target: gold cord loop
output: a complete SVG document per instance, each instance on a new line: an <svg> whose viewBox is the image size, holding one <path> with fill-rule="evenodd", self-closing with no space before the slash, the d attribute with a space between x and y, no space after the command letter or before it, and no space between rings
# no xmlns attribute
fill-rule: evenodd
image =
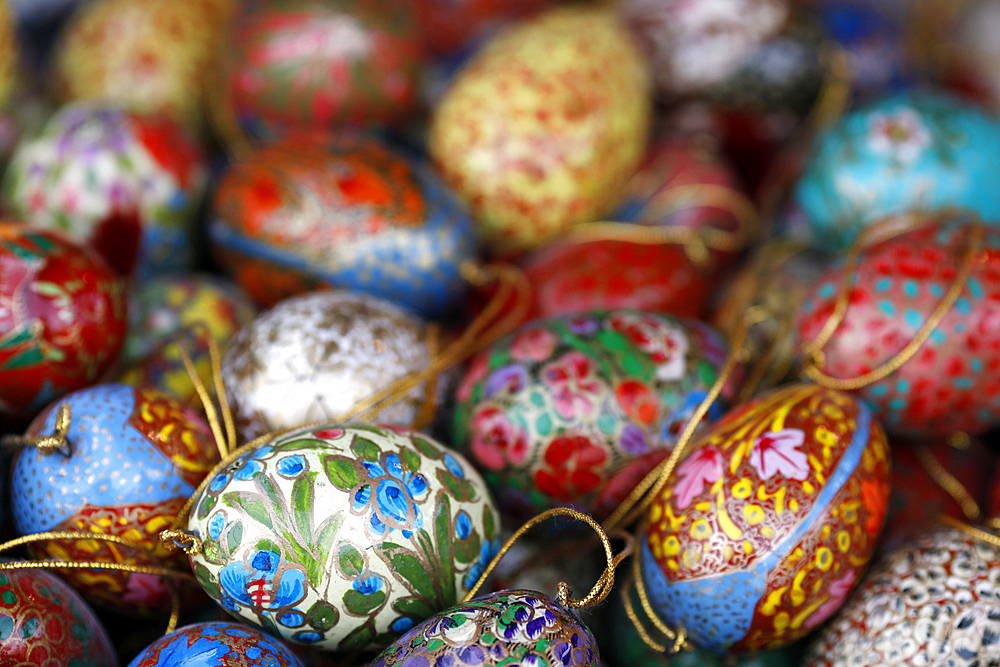
<svg viewBox="0 0 1000 667"><path fill-rule="evenodd" d="M641 561L642 555L640 549L636 549L632 565L631 578L634 582L641 606L647 618L657 631L670 642L670 646L665 646L662 650L671 655L684 651L689 651L693 648L687 639L687 630L683 626L676 629L670 627L663 622L653 608L646 589L641 570ZM634 609L630 618L637 630L642 625ZM643 632L639 632L642 637Z"/></svg>
<svg viewBox="0 0 1000 667"><path fill-rule="evenodd" d="M559 516L566 516L578 521L586 523L597 533L604 549L606 560L606 568L587 596L579 600L571 599L569 586L563 582L558 584L557 601L563 606L569 608L582 608L594 606L601 603L610 593L614 585L615 570L622 560L632 554L632 543L628 541L624 550L615 556L613 552L608 534L592 517L580 511L565 507L556 507L548 510L532 518L518 529L507 541L488 565L480 577L462 601L469 602L485 583L499 562L510 549L527 531L552 517Z"/></svg>
<svg viewBox="0 0 1000 667"><path fill-rule="evenodd" d="M982 529L970 525L960 520L954 518L948 515L943 514L939 516L941 522L979 540L987 543L997 548L1000 548L1000 537ZM997 528L991 521L991 527Z"/></svg>
<svg viewBox="0 0 1000 667"><path fill-rule="evenodd" d="M202 553L203 545L202 541L193 532L175 528L162 531L159 535L160 541L163 547L169 551L180 549L187 555L192 557Z"/></svg>
<svg viewBox="0 0 1000 667"><path fill-rule="evenodd" d="M967 520L976 522L981 516L981 511L977 503L968 491L954 476L950 474L934 456L928 447L920 444L916 449L916 453L920 462L934 482L958 503Z"/></svg>
<svg viewBox="0 0 1000 667"><path fill-rule="evenodd" d="M57 452L68 458L73 454L68 440L68 433L71 423L71 411L68 403L61 403L58 408L55 428L51 435L43 436L5 435L0 443L4 448L27 447L33 447L45 454Z"/></svg>
<svg viewBox="0 0 1000 667"><path fill-rule="evenodd" d="M853 391L879 381L892 374L910 360L940 324L966 287L966 282L982 248L984 233L983 221L975 214L969 215L972 221L971 235L959 269L947 292L934 310L912 339L894 356L878 367L860 376L852 378L834 378L823 371L826 359L823 349L843 322L850 304L850 294L857 279L857 270L863 250L870 245L931 223L939 223L946 219L948 214L943 212L933 220L922 220L910 215L889 219L866 230L851 247L845 259L844 275L833 311L817 336L810 342L802 346L803 360L802 372L810 380L829 389Z"/></svg>

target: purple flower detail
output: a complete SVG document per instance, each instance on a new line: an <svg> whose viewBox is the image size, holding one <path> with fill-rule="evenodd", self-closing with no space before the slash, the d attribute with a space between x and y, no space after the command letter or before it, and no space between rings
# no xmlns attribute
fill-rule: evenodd
<svg viewBox="0 0 1000 667"><path fill-rule="evenodd" d="M645 435L642 430L632 424L628 424L622 431L620 442L622 449L632 456L639 456L648 452L648 444Z"/></svg>
<svg viewBox="0 0 1000 667"><path fill-rule="evenodd" d="M528 376L526 369L517 364L511 364L500 368L495 371L487 378L484 389L486 397L491 397L499 393L508 394L514 394L520 391L527 384Z"/></svg>
<svg viewBox="0 0 1000 667"><path fill-rule="evenodd" d="M587 337L591 336L597 332L600 327L599 322L595 319L583 316L578 316L569 319L567 322L567 327L573 334Z"/></svg>

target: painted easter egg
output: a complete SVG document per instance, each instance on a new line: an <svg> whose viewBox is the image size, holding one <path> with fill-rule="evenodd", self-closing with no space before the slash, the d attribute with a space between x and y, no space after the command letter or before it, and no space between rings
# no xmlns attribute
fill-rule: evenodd
<svg viewBox="0 0 1000 667"><path fill-rule="evenodd" d="M65 107L48 121L39 136L27 138L17 147L4 181L4 200L27 221L35 225L58 229L94 248L118 274L147 276L155 272L186 269L193 261L192 227L207 184L206 159L200 147L174 122L163 116L141 116L113 107L82 103Z"/></svg>
<svg viewBox="0 0 1000 667"><path fill-rule="evenodd" d="M0 222L0 321L0 415L26 420L60 395L95 383L117 358L126 332L126 299L123 285L99 259L57 233L8 222Z"/></svg>
<svg viewBox="0 0 1000 667"><path fill-rule="evenodd" d="M532 305L527 319L546 318L564 314L583 313L594 310L627 308L655 312L662 312L684 317L697 317L705 310L710 284L708 272L694 264L681 246L670 244L643 244L620 240L603 240L578 243L556 243L538 250L521 262L532 289Z"/></svg>
<svg viewBox="0 0 1000 667"><path fill-rule="evenodd" d="M215 217L210 233L218 259L261 305L272 305L282 298L324 286L358 289L432 315L444 313L464 295L465 284L460 275L461 263L475 259L475 243L469 217L429 170L374 140L356 136L300 135L252 152L229 167L215 195ZM291 278L274 280L272 267Z"/></svg>
<svg viewBox="0 0 1000 667"><path fill-rule="evenodd" d="M694 410L705 398L726 358L726 343L714 330L696 321L637 311L622 310L563 316L529 323L475 357L458 388L454 422L455 443L463 448L484 473L504 510L525 519L553 506L572 504L601 517L609 514L648 471L666 457ZM709 421L722 413L721 402L710 409Z"/></svg>
<svg viewBox="0 0 1000 667"><path fill-rule="evenodd" d="M12 465L10 494L15 531L21 536L50 530L117 535L148 549L169 565L177 566L183 560L160 547L159 532L169 527L186 501L219 457L210 429L201 416L166 395L116 384L101 384L69 394L39 414L26 431L27 436L51 435L55 430L59 405L70 406L69 455L59 451L47 452L28 446L20 449ZM107 570L72 570L61 574L93 604L134 615L151 615L168 610L169 594L166 583L158 576ZM116 544L93 541L51 541L28 546L32 555L62 560L101 561L153 565L152 559Z"/></svg>
<svg viewBox="0 0 1000 667"><path fill-rule="evenodd" d="M273 140L296 128L327 129L341 125L402 124L413 111L417 100L417 78L422 59L422 38L409 4L398 0L374 2L369 0L291 0L283 3L251 2L242 4L235 19L229 47L223 59L223 88L238 125L255 138Z"/></svg>
<svg viewBox="0 0 1000 667"><path fill-rule="evenodd" d="M49 571L38 569L24 569L0 572L0 661L5 665L30 665L38 667L117 667L118 661L115 650L104 628L88 604L67 584Z"/></svg>
<svg viewBox="0 0 1000 667"><path fill-rule="evenodd" d="M360 401L407 375L427 367L435 337L420 318L388 302L364 294L337 291L315 293L289 299L257 318L236 336L222 362L222 378L233 405L238 432L247 441L267 433L338 418ZM381 423L410 425L428 399L426 386L420 384L391 406L364 415Z"/></svg>
<svg viewBox="0 0 1000 667"><path fill-rule="evenodd" d="M423 29L427 46L432 53L440 55L452 54L512 22L525 19L551 4L553 0L417 0L414 4L415 13Z"/></svg>
<svg viewBox="0 0 1000 667"><path fill-rule="evenodd" d="M255 629L241 624L221 622L206 622L183 627L155 641L130 663L128 667L182 667L196 664L200 667L228 667L235 664L244 667L302 667L303 663L286 647L274 638Z"/></svg>
<svg viewBox="0 0 1000 667"><path fill-rule="evenodd" d="M497 253L536 247L579 223L600 218L616 206L645 149L650 119L649 73L627 33L610 12L589 8L560 8L540 15L488 42L459 75L433 114L428 141L429 152L448 182L469 206L482 236Z"/></svg>
<svg viewBox="0 0 1000 667"><path fill-rule="evenodd" d="M892 452L892 474L891 493L886 527L880 546L882 552L893 550L915 534L924 531L942 515L965 521L966 517L960 504L942 485L942 472L954 478L978 506L986 509L987 483L991 472L995 469L996 457L979 439L971 439L963 434L957 434L948 438L942 437L921 441L895 437L891 438Z"/></svg>
<svg viewBox="0 0 1000 667"><path fill-rule="evenodd" d="M333 651L347 652L383 646L432 614L454 605L475 583L499 548L497 511L479 474L461 457L419 433L372 426L332 424L295 430L251 448L217 475L197 499L187 528L202 540L202 552L190 558L196 573L207 593L231 613L289 641Z"/></svg>
<svg viewBox="0 0 1000 667"><path fill-rule="evenodd" d="M575 615L544 594L525 590L508 590L479 597L451 608L415 627L382 652L370 667L390 667L401 665L417 667L458 664L497 667L510 664L533 665L561 665L565 667L598 667L599 651L593 634Z"/></svg>
<svg viewBox="0 0 1000 667"><path fill-rule="evenodd" d="M1000 173L1000 122L970 104L939 93L910 93L891 96L845 115L837 125L817 141L812 157L794 191L794 203L803 210L809 222L808 232L814 245L830 253L849 247L861 231L880 218L916 210L931 211L952 207L972 209L988 222L1000 221L1000 201L995 197L991 175Z"/></svg>
<svg viewBox="0 0 1000 667"><path fill-rule="evenodd" d="M886 514L889 491L889 449L883 432L866 404L846 393L800 384L771 391L730 411L697 440L690 455L680 464L650 506L637 542L638 568L654 610L672 627L684 627L695 646L712 651L737 653L782 647L801 637L831 616L842 605L873 554Z"/></svg>
<svg viewBox="0 0 1000 667"><path fill-rule="evenodd" d="M995 639L1000 631L997 577L1000 570L1000 549L953 528L940 527L913 538L886 556L864 578L855 593L833 621L820 631L803 664L807 667L831 667L835 665L880 666L952 665L960 666L985 665L1000 661L1000 647Z"/></svg>
<svg viewBox="0 0 1000 667"><path fill-rule="evenodd" d="M101 0L84 3L63 31L53 54L56 90L63 100L106 100L143 113L166 112L191 131L201 134L205 131L205 93L211 85L212 64L216 57L231 15L237 4L234 0Z"/></svg>
<svg viewBox="0 0 1000 667"><path fill-rule="evenodd" d="M1000 340L996 335L1000 320L1000 231L986 229L981 251L973 258L969 277L957 300L915 355L889 376L857 390L857 394L874 406L880 422L891 432L915 435L943 434L959 430L974 434L982 433L1000 421L1000 385L995 374L1000 367ZM854 378L868 372L893 358L920 330L954 282L972 237L972 225L965 217L944 215L939 218L914 218L927 226L900 234L866 250L855 274L848 308L842 322L824 348L825 362L821 369L835 378ZM842 263L825 272L813 286L799 316L797 328L800 346L814 339L831 316L843 276Z"/></svg>

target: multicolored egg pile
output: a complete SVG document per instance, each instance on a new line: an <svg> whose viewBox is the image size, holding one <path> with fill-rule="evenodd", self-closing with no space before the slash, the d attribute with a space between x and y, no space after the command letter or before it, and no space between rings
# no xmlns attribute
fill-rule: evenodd
<svg viewBox="0 0 1000 667"><path fill-rule="evenodd" d="M1000 172L999 2L812 0L36 0L0 1L0 664L85 667L175 665L297 667L667 667L681 665L983 665L997 663L1000 523L1000 205L993 184Z"/></svg>

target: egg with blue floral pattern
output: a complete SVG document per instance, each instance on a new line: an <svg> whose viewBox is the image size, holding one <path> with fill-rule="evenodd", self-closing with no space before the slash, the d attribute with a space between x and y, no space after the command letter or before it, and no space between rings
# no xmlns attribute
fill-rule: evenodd
<svg viewBox="0 0 1000 667"><path fill-rule="evenodd" d="M477 463L505 511L525 519L551 507L570 504L601 517L609 514L649 470L666 457L696 407L704 400L725 361L728 347L717 331L695 320L632 310L615 310L563 316L528 323L473 359L456 392L455 441ZM712 404L706 422L722 415L722 400Z"/></svg>
<svg viewBox="0 0 1000 667"><path fill-rule="evenodd" d="M1000 122L977 107L941 93L908 93L891 96L845 115L835 127L817 140L813 155L794 191L794 205L803 212L808 222L805 230L815 246L832 253L849 247L865 228L881 218L911 211L932 211L955 207L973 210L988 222L1000 221L1000 201L993 186L1000 173Z"/></svg>
<svg viewBox="0 0 1000 667"><path fill-rule="evenodd" d="M471 589L499 548L498 513L481 477L463 457L419 433L373 426L332 424L298 429L255 445L217 474L196 500L187 528L202 541L202 550L190 558L196 575L208 594L231 614L292 643L341 653L382 647L428 617L455 604Z"/></svg>
<svg viewBox="0 0 1000 667"><path fill-rule="evenodd" d="M574 614L544 594L526 590L506 590L476 598L449 609L409 631L376 658L370 667L392 667L399 664L408 667L428 667L440 665L477 665L483 667L499 667L503 665L522 665L536 667L597 667L599 660L598 646L593 634Z"/></svg>
<svg viewBox="0 0 1000 667"><path fill-rule="evenodd" d="M228 667L235 664L244 667L302 667L302 663L290 649L274 638L257 630L240 624L220 622L204 622L183 627L158 639L145 649L130 663L128 667L178 667L196 665L200 667Z"/></svg>

